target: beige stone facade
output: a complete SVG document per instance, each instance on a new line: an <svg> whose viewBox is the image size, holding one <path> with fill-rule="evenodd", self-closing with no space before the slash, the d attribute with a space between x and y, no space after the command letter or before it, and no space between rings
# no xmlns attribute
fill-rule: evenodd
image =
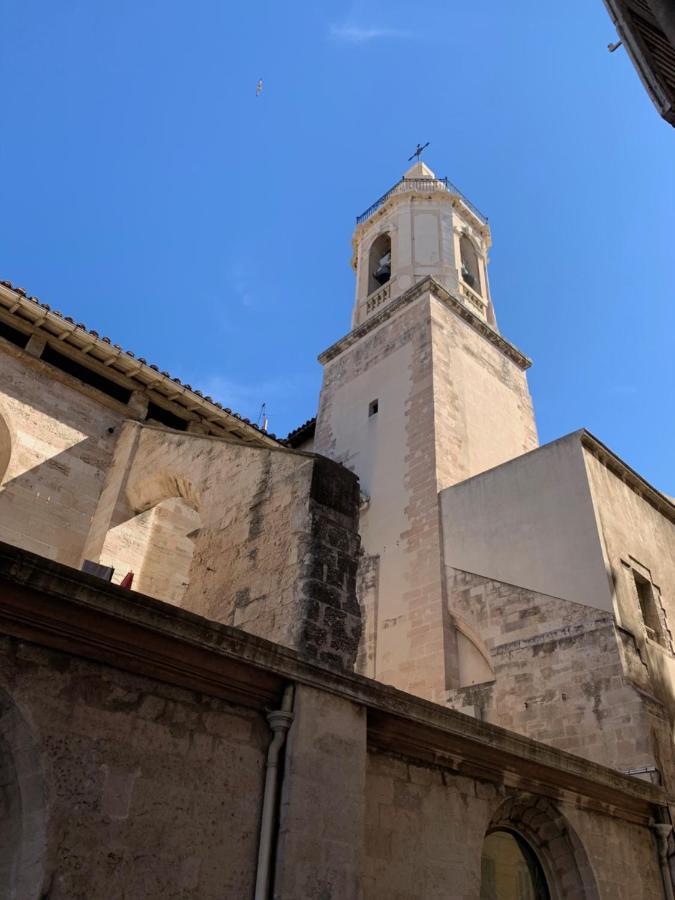
<svg viewBox="0 0 675 900"><path fill-rule="evenodd" d="M494 828L519 830L539 855L554 896L563 900L661 900L663 886L653 825L669 815L664 790L355 675L315 666L286 649L2 544L0 548L0 617L3 638L0 671L2 795L0 881L3 897L84 900L183 898L233 900L254 896L259 868L259 840L270 739L268 723L290 684L294 686L283 774L279 782L278 835L272 868L274 898L320 900L480 900L481 854L485 833Z"/></svg>
<svg viewBox="0 0 675 900"><path fill-rule="evenodd" d="M673 898L671 812L675 783L675 507L586 430L540 447L526 374L531 361L499 333L488 285L488 220L449 182L419 163L358 219L353 241L356 294L351 331L321 354L324 375L317 417L281 441L152 365L4 283L0 284L0 698L0 896L20 900L253 897L257 900L512 899L516 875L539 898Z"/></svg>

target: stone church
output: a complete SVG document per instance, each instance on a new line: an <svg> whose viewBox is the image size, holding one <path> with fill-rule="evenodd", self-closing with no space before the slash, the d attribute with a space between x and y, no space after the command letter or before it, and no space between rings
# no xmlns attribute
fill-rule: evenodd
<svg viewBox="0 0 675 900"><path fill-rule="evenodd" d="M282 440L6 281L0 287L0 897L10 900L269 900L674 900L675 505L585 429L540 447L526 373L531 361L499 332L488 280L489 221L455 186L419 161L358 219L352 242L356 289L350 330L319 356L324 372L317 416Z"/></svg>

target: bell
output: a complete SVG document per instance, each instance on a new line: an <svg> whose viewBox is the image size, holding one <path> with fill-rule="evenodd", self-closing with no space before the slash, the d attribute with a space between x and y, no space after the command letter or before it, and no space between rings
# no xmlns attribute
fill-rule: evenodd
<svg viewBox="0 0 675 900"><path fill-rule="evenodd" d="M390 252L388 252L380 258L377 268L373 275L376 282L381 285L387 282L391 276L391 256Z"/></svg>

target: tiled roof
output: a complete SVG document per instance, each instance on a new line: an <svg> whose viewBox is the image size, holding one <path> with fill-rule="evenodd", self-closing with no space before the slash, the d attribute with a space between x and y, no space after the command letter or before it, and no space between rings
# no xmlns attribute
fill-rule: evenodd
<svg viewBox="0 0 675 900"><path fill-rule="evenodd" d="M0 289L0 308L27 324L36 325L42 328L48 323L56 327L56 331L45 328L45 336L58 337L59 341L79 350L85 349L81 339L86 337L86 353L93 345L107 357L104 364L127 378L133 379L146 370L148 375L155 373L149 382L141 378L141 386L151 386L155 391L160 386L167 388L162 394L184 395L189 393L194 400L194 407L187 407L194 412L198 411L209 421L229 430L233 428L249 438L260 440L268 444L284 445L285 441L277 439L275 435L264 431L249 420L188 384L184 384L178 379L142 357L138 357L130 350L125 350L108 338L56 310L27 293L24 288L16 287L8 280L0 280L0 288L4 287L17 296L17 301L7 306Z"/></svg>
<svg viewBox="0 0 675 900"><path fill-rule="evenodd" d="M314 436L316 423L316 417L315 417L308 420L300 426L289 433L284 441L292 447L296 447L307 440Z"/></svg>

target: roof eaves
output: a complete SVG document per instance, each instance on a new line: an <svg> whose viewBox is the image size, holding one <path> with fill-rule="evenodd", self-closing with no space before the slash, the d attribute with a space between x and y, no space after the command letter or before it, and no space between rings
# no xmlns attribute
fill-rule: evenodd
<svg viewBox="0 0 675 900"><path fill-rule="evenodd" d="M285 445L275 435L265 432L249 420L175 377L153 364L116 344L107 336L101 337L97 331L88 329L83 323L78 323L28 294L25 289L13 285L10 281L0 279L0 308L19 320L45 331L47 336L51 336L85 356L95 350L105 358L95 360L132 381L139 381L139 387L157 389L170 400L180 396L186 409L196 413L210 422L235 433L244 440L271 445Z"/></svg>

